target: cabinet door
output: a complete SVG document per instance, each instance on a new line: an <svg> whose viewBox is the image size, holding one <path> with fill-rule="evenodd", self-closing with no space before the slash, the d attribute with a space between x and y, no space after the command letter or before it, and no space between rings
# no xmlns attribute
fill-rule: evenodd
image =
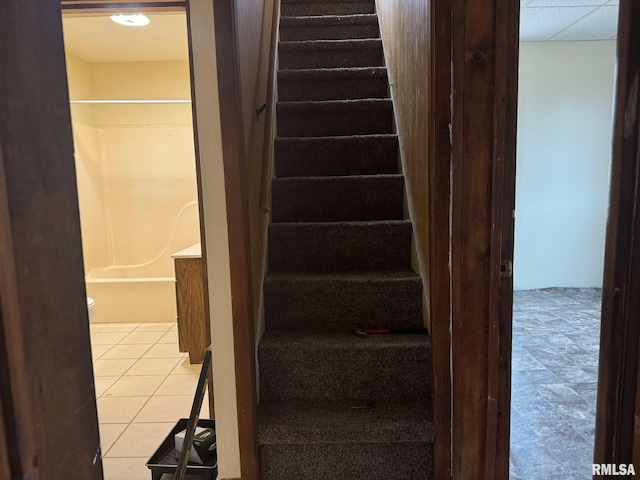
<svg viewBox="0 0 640 480"><path fill-rule="evenodd" d="M175 259L178 324L180 351L188 351L191 363L202 363L206 347L205 314L203 277L202 268L202 259L198 258Z"/></svg>

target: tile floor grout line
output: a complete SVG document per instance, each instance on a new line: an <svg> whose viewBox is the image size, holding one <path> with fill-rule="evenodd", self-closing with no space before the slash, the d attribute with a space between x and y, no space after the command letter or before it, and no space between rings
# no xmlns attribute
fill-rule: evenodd
<svg viewBox="0 0 640 480"><path fill-rule="evenodd" d="M108 464L113 460L127 461L131 460L135 469L140 461L145 461L153 452L143 456L113 456L112 452L116 445L122 442L126 435L134 425L143 425L171 424L175 422L159 421L135 421L154 399L173 397L184 397L191 398L194 394L179 389L175 392L167 387L167 394L163 395L158 394L168 380L172 378L189 377L197 378L198 372L187 369L178 371L188 359L187 355L182 352L177 356L170 355L168 356L144 357L155 348L161 351L165 349L172 350L168 345L172 345L179 350L176 340L178 334L175 324L170 324L169 329L157 330L137 330L145 325L139 324L126 332L104 332L103 328L90 332L92 336L97 333L125 333L123 337L112 344L95 344L108 347L102 354L94 358L93 362L100 360L106 361L131 360L131 365L122 370L122 373L114 375L95 375L94 369L94 385L98 377L108 377L114 379L104 390L100 395L96 395L96 403L100 400L113 399L144 398L140 408L136 408L129 421L110 423L99 422L99 426L103 428L107 425L119 425L123 427L119 434L112 438L110 446L102 454L103 464ZM123 395L107 396L108 392L124 379L131 377L158 377L159 381L156 387L150 390L151 394L139 395ZM153 366L154 361L164 361L168 364L173 363L166 373L157 374L153 373L130 373L141 360L149 361L143 363ZM103 358L117 346L131 346L133 351L140 350L136 355L126 354L128 358ZM144 334L158 338L147 343L125 343L133 333ZM146 345L144 349L136 349L135 345ZM107 367L106 373L111 373ZM152 335L156 332L160 335ZM121 444L120 449L125 444ZM118 325L114 323L110 325Z"/></svg>

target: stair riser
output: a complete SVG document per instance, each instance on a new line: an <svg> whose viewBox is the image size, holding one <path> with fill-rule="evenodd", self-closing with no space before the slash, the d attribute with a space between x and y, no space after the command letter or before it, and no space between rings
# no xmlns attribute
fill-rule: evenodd
<svg viewBox="0 0 640 480"><path fill-rule="evenodd" d="M396 269L410 268L411 260L411 225L401 224L365 226L319 225L272 224L269 229L269 269L274 272L339 272L359 270Z"/></svg>
<svg viewBox="0 0 640 480"><path fill-rule="evenodd" d="M378 25L374 24L350 25L337 25L313 27L305 26L281 26L280 31L280 41L286 41L313 40L332 40L355 39L378 38L380 37Z"/></svg>
<svg viewBox="0 0 640 480"><path fill-rule="evenodd" d="M387 282L373 285L365 282L346 285L342 282L319 284L288 283L284 281L270 281L266 279L264 288L265 322L266 330L310 330L351 331L355 324L372 328L390 328L419 327L423 326L422 301L422 285L413 281L403 281Z"/></svg>
<svg viewBox="0 0 640 480"><path fill-rule="evenodd" d="M331 179L274 179L272 191L272 222L329 222L385 220L403 220L403 202L404 178L400 176L360 179L360 177Z"/></svg>
<svg viewBox="0 0 640 480"><path fill-rule="evenodd" d="M341 100L375 98L388 98L388 86L386 77L371 78L361 77L350 79L344 79L313 81L290 81L278 80L278 96L280 101L302 101L325 100Z"/></svg>
<svg viewBox="0 0 640 480"><path fill-rule="evenodd" d="M278 137L311 137L379 134L388 134L393 133L393 112L391 106L385 106L373 108L354 106L346 106L342 108L328 111L313 107L305 108L278 108L277 119Z"/></svg>
<svg viewBox="0 0 640 480"><path fill-rule="evenodd" d="M375 1L350 1L328 2L283 2L281 5L281 16L309 16L332 15L375 14Z"/></svg>
<svg viewBox="0 0 640 480"><path fill-rule="evenodd" d="M398 145L396 140L390 141L379 141L374 139L348 143L325 141L294 144L276 141L275 150L275 172L278 177L307 176L329 176L361 174L365 175L398 173Z"/></svg>
<svg viewBox="0 0 640 480"><path fill-rule="evenodd" d="M263 445L259 447L260 479L265 480L297 480L301 479L312 480L355 480L398 479L433 480L433 445L429 443L407 443L401 444L379 443L377 444L314 444L292 445Z"/></svg>
<svg viewBox="0 0 640 480"><path fill-rule="evenodd" d="M293 69L330 68L365 67L378 67L384 65L383 52L381 48L370 48L336 49L328 48L324 50L309 50L281 51L279 55L279 66L280 70Z"/></svg>
<svg viewBox="0 0 640 480"><path fill-rule="evenodd" d="M261 398L268 401L303 400L332 400L339 399L373 401L394 401L398 402L420 398L431 399L430 377L431 371L428 349L406 351L400 348L381 350L361 350L349 352L332 350L322 351L311 351L302 359L293 356L298 352L273 352L263 348L259 348Z"/></svg>

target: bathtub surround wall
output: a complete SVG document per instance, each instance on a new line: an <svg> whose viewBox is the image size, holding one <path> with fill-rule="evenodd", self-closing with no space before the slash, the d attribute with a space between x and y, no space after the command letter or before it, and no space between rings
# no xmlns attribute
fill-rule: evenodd
<svg viewBox="0 0 640 480"><path fill-rule="evenodd" d="M187 104L111 104L107 105L73 105L72 113L88 294L97 299L95 322L130 321L133 314L136 322L153 321L175 321L174 275L171 254L200 241L191 106ZM112 63L88 63L69 54L67 60L71 99L128 100L190 99L189 65L187 61Z"/></svg>
<svg viewBox="0 0 640 480"><path fill-rule="evenodd" d="M109 265L110 259L110 250L105 201L105 195L103 165L100 158L99 137L99 130L93 126L93 105L73 105L71 109L73 122L73 132L77 181L80 206L85 273L96 267ZM67 55L66 60L70 98L82 100L93 98L93 89L91 65L83 60L72 55Z"/></svg>

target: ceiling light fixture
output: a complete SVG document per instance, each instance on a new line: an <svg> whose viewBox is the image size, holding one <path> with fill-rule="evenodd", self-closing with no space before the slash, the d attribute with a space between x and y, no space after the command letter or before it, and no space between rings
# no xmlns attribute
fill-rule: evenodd
<svg viewBox="0 0 640 480"><path fill-rule="evenodd" d="M110 16L110 19L114 22L126 26L131 26L136 27L145 26L149 24L150 20L148 16L141 14L118 14Z"/></svg>

